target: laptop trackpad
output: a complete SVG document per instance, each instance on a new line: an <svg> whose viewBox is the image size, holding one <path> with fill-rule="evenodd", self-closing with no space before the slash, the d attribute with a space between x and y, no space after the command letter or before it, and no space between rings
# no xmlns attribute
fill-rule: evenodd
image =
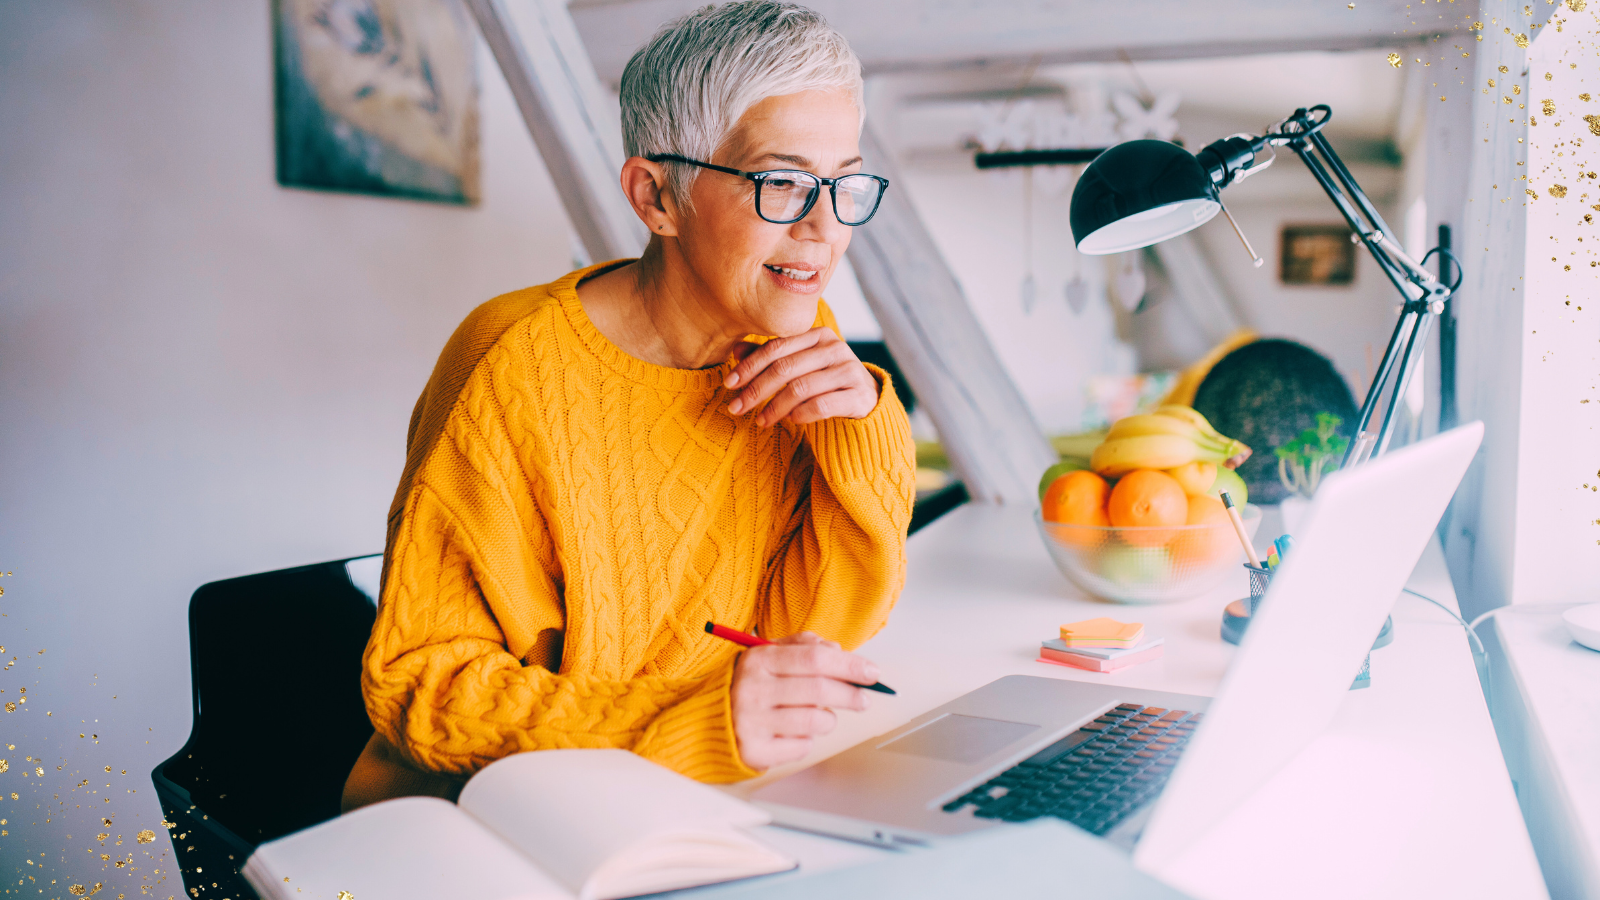
<svg viewBox="0 0 1600 900"><path fill-rule="evenodd" d="M1041 726L958 714L946 714L878 748L886 750L959 763L973 763L1037 730Z"/></svg>

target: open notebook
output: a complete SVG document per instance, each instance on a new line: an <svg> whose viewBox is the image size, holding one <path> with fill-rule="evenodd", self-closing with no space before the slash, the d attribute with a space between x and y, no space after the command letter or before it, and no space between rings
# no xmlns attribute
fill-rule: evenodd
<svg viewBox="0 0 1600 900"><path fill-rule="evenodd" d="M260 846L247 861L242 873L264 900L352 897L356 900L435 900L458 897L480 900L608 900L794 869L796 861L756 841L745 830L769 822L765 812L624 750L546 750L516 754L489 765L467 782L456 805L437 798L407 797L378 803Z"/></svg>

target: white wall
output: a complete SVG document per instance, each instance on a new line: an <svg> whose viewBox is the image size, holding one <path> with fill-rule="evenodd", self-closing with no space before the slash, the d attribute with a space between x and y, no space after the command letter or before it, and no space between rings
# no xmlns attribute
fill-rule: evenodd
<svg viewBox="0 0 1600 900"><path fill-rule="evenodd" d="M1435 154L1455 172L1455 179L1429 179L1429 204L1441 217L1457 224L1464 281L1454 300L1458 318L1458 400L1460 421L1483 420L1485 440L1447 515L1442 540L1464 614L1473 615L1511 601L1516 529L1521 384L1523 372L1524 255L1527 229L1523 176L1526 172L1526 109L1502 113L1507 78L1527 92L1526 53L1505 35L1486 30L1486 39L1474 47L1473 69L1441 84L1439 116L1466 134L1457 154ZM1488 79L1496 79L1499 90L1485 93ZM1485 0L1480 13L1489 18L1492 4ZM1459 121L1463 109L1471 109L1470 121Z"/></svg>
<svg viewBox="0 0 1600 900"><path fill-rule="evenodd" d="M1130 349L1117 341L1112 313L1106 298L1106 279L1100 259L1078 255L1073 248L1067 217L1070 182L1053 193L1036 179L1032 213L1032 267L1036 295L1031 311L1024 309L1021 286L1028 269L1024 219L1025 180L1021 170L977 172L968 157L954 160L909 160L902 168L908 190L944 258L956 276L995 349L1046 434L1069 433L1079 430L1085 407L1085 386L1094 374L1133 374L1134 360ZM1090 298L1080 314L1072 311L1063 293L1077 266L1089 285Z"/></svg>
<svg viewBox="0 0 1600 900"><path fill-rule="evenodd" d="M26 684L30 702L3 720L11 767L0 815L10 820L0 850L7 873L25 852L46 865L19 873L92 883L132 896L150 864L135 874L107 870L85 850L107 809L135 852L168 848L148 771L182 744L190 727L186 604L193 589L210 580L380 550L411 408L446 337L468 310L497 293L555 278L569 269L571 244L557 200L492 60L481 53L483 202L477 209L282 188L274 180L269 2L18 0L0 1L0 374L0 568L16 573L0 582L0 644L23 661L0 677L5 700ZM93 769L111 803L70 790ZM44 783L18 777L23 755L44 759ZM136 848L130 836L146 826L163 835L156 844ZM157 895L182 894L174 875ZM100 734L98 746L76 737L80 730Z"/></svg>
<svg viewBox="0 0 1600 900"><path fill-rule="evenodd" d="M1524 305L1521 341L1522 361L1513 602L1594 602L1600 599L1600 265L1600 231L1593 222L1600 199L1600 182L1588 176L1600 160L1600 135L1580 116L1600 112L1592 97L1600 88L1594 67L1597 20L1592 10L1573 14L1564 9L1558 15L1566 20L1561 30L1543 28L1528 53L1529 76L1524 85L1532 111L1546 98L1555 101L1556 116L1538 115L1538 125L1528 129L1527 180L1516 185L1536 190L1540 198L1511 201L1527 204ZM1567 189L1564 197L1550 193L1557 184Z"/></svg>

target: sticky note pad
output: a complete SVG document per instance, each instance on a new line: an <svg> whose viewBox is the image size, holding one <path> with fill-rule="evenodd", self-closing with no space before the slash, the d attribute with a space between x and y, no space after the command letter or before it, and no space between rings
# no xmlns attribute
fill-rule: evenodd
<svg viewBox="0 0 1600 900"><path fill-rule="evenodd" d="M1110 672L1147 661L1160 658L1165 648L1159 641L1149 646L1141 647L1132 653L1124 654L1112 659L1104 659L1070 651L1065 652L1046 646L1041 648L1038 661L1098 672Z"/></svg>
<svg viewBox="0 0 1600 900"><path fill-rule="evenodd" d="M1066 624L1060 627L1060 639L1071 647L1128 647L1137 644L1143 635L1143 623L1125 623L1104 617Z"/></svg>
<svg viewBox="0 0 1600 900"><path fill-rule="evenodd" d="M1057 639L1046 640L1041 645L1042 650L1047 649L1059 652L1068 652L1081 656L1108 660L1115 659L1163 644L1163 638L1146 635L1140 642L1131 646L1112 648L1096 648L1070 645Z"/></svg>

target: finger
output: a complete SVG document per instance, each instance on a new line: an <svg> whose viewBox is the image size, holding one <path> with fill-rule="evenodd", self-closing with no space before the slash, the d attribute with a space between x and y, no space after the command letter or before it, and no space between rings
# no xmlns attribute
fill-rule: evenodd
<svg viewBox="0 0 1600 900"><path fill-rule="evenodd" d="M742 362L746 359L763 345L759 343L746 341L735 346L732 356Z"/></svg>
<svg viewBox="0 0 1600 900"><path fill-rule="evenodd" d="M762 770L802 759L810 752L813 740L809 737L783 737L773 736L759 742L759 747L753 745L748 756L742 748L741 753L747 764L754 768Z"/></svg>
<svg viewBox="0 0 1600 900"><path fill-rule="evenodd" d="M771 674L782 676L820 676L857 684L873 684L879 680L878 666L863 657L821 644L802 645L774 645L752 649L746 653L761 651L760 660L762 667Z"/></svg>
<svg viewBox="0 0 1600 900"><path fill-rule="evenodd" d="M843 394L854 384L850 374L843 365L834 365L827 368L798 375L774 395L757 417L757 426L766 427L784 419L795 408L814 399L820 402L824 410L830 406L838 407L849 400L849 396L833 396Z"/></svg>
<svg viewBox="0 0 1600 900"><path fill-rule="evenodd" d="M831 335L831 330L824 327L818 327L796 336L775 338L757 346L729 373L724 382L724 387L733 388L748 384L756 374L780 357L815 345L825 339L818 331L826 331Z"/></svg>
<svg viewBox="0 0 1600 900"><path fill-rule="evenodd" d="M843 361L848 352L841 344L826 347L812 346L797 349L773 359L746 381L730 403L730 413L737 415L753 409L792 381L809 373L826 369ZM759 356L760 350L752 358Z"/></svg>
<svg viewBox="0 0 1600 900"><path fill-rule="evenodd" d="M830 710L816 707L787 707L774 710L771 715L771 721L775 736L782 738L809 738L825 735L831 732L837 725L837 715Z"/></svg>
<svg viewBox="0 0 1600 900"><path fill-rule="evenodd" d="M782 644L822 644L835 649L841 649L841 645L837 642L825 639L813 632L805 631L787 637L776 639L773 643Z"/></svg>
<svg viewBox="0 0 1600 900"><path fill-rule="evenodd" d="M818 676L781 676L774 679L768 694L768 702L774 707L811 707L834 708L862 711L868 707L865 690L844 681Z"/></svg>
<svg viewBox="0 0 1600 900"><path fill-rule="evenodd" d="M798 426L833 418L863 418L870 413L876 402L876 398L858 396L855 388L828 393L811 399L795 407L782 421Z"/></svg>

